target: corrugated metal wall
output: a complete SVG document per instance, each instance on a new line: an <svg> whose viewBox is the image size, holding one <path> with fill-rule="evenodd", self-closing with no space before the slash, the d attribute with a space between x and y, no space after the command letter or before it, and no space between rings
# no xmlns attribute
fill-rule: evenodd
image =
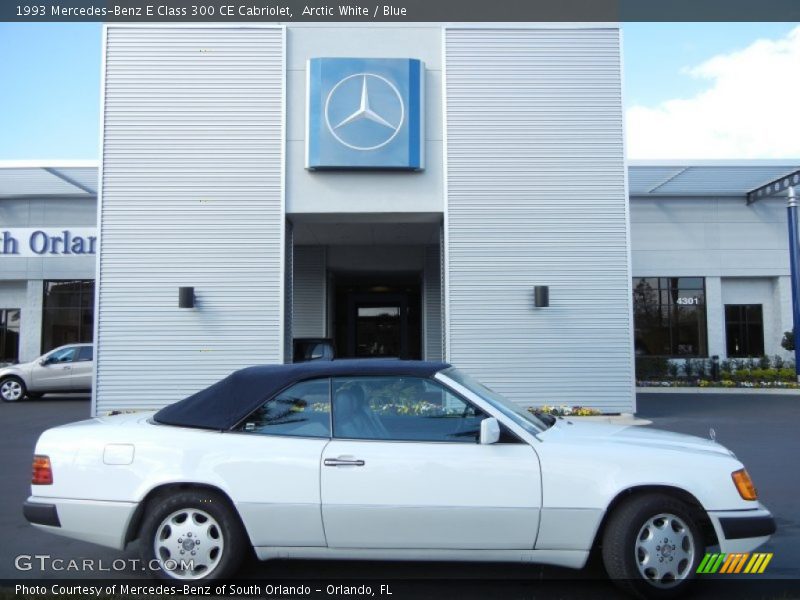
<svg viewBox="0 0 800 600"><path fill-rule="evenodd" d="M426 246L425 251L425 259L423 275L423 303L424 325L424 359L437 361L443 359L442 297L441 272L441 255L439 246Z"/></svg>
<svg viewBox="0 0 800 600"><path fill-rule="evenodd" d="M326 246L296 246L294 250L293 301L293 334L295 338L306 337L324 337L326 332L326 308L327 304L326 291L326 280L327 276L326 265Z"/></svg>
<svg viewBox="0 0 800 600"><path fill-rule="evenodd" d="M241 367L259 363L277 363L283 360L283 256L284 252L283 155L284 36L282 28L188 27L109 27L107 33L104 84L104 123L100 223L102 242L100 257L96 339L98 346L94 412L102 413L110 409L156 407L175 401ZM194 286L197 300L195 309L178 309L178 286Z"/></svg>
<svg viewBox="0 0 800 600"><path fill-rule="evenodd" d="M634 405L629 262L624 159L619 32L614 28L454 28L445 30L445 50L447 169L448 359L522 404L584 404L612 411L631 411ZM533 285L550 285L550 308L533 308Z"/></svg>
<svg viewBox="0 0 800 600"><path fill-rule="evenodd" d="M287 220L285 224L284 251L285 251L284 292L284 363L291 363L293 360L293 295L294 253L293 224Z"/></svg>

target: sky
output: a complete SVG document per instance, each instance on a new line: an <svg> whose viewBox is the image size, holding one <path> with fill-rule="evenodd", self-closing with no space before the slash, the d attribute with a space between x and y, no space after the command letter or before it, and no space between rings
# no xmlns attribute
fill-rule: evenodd
<svg viewBox="0 0 800 600"><path fill-rule="evenodd" d="M723 159L800 158L800 118L796 117L800 103L800 23L623 23L624 100L628 157L632 159ZM101 55L101 25L93 23L69 24L0 24L0 160L67 160L99 158L99 95Z"/></svg>

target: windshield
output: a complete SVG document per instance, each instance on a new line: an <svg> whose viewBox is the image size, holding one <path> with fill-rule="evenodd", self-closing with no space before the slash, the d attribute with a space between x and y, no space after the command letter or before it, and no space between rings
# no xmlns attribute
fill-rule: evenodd
<svg viewBox="0 0 800 600"><path fill-rule="evenodd" d="M531 434L535 435L547 429L547 425L533 414L499 394L455 367L451 367L441 371L441 373L493 405L507 417L522 427Z"/></svg>

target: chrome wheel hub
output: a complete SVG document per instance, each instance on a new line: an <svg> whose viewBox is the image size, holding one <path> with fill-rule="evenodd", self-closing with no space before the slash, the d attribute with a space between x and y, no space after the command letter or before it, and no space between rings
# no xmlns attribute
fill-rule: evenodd
<svg viewBox="0 0 800 600"><path fill-rule="evenodd" d="M154 543L155 556L162 568L178 579L198 579L208 576L218 565L223 555L224 541L219 523L208 513L198 509L188 508L176 511L165 518L157 528Z"/></svg>
<svg viewBox="0 0 800 600"><path fill-rule="evenodd" d="M677 585L690 574L695 555L695 543L690 529L682 519L673 514L662 513L647 520L641 528L636 540L635 551L636 564L641 575L650 583L656 587L669 588Z"/></svg>
<svg viewBox="0 0 800 600"><path fill-rule="evenodd" d="M13 380L3 382L0 388L0 393L3 399L14 401L20 399L22 395L22 387L19 382Z"/></svg>

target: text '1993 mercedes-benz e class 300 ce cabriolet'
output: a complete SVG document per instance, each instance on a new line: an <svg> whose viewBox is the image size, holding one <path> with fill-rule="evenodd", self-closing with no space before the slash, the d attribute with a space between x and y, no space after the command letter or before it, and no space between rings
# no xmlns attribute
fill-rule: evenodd
<svg viewBox="0 0 800 600"><path fill-rule="evenodd" d="M340 360L247 368L163 410L95 418L45 431L36 445L31 496L24 506L28 521L45 530L119 549L138 538L144 561L156 576L188 581L231 577L251 547L259 558L302 558L532 562L582 569L592 549L599 549L609 577L639 596L678 594L691 582L708 545L725 553L748 552L765 542L776 529L771 514L761 505L745 468L730 451L713 441L645 428L535 416L448 364L392 360Z"/></svg>

